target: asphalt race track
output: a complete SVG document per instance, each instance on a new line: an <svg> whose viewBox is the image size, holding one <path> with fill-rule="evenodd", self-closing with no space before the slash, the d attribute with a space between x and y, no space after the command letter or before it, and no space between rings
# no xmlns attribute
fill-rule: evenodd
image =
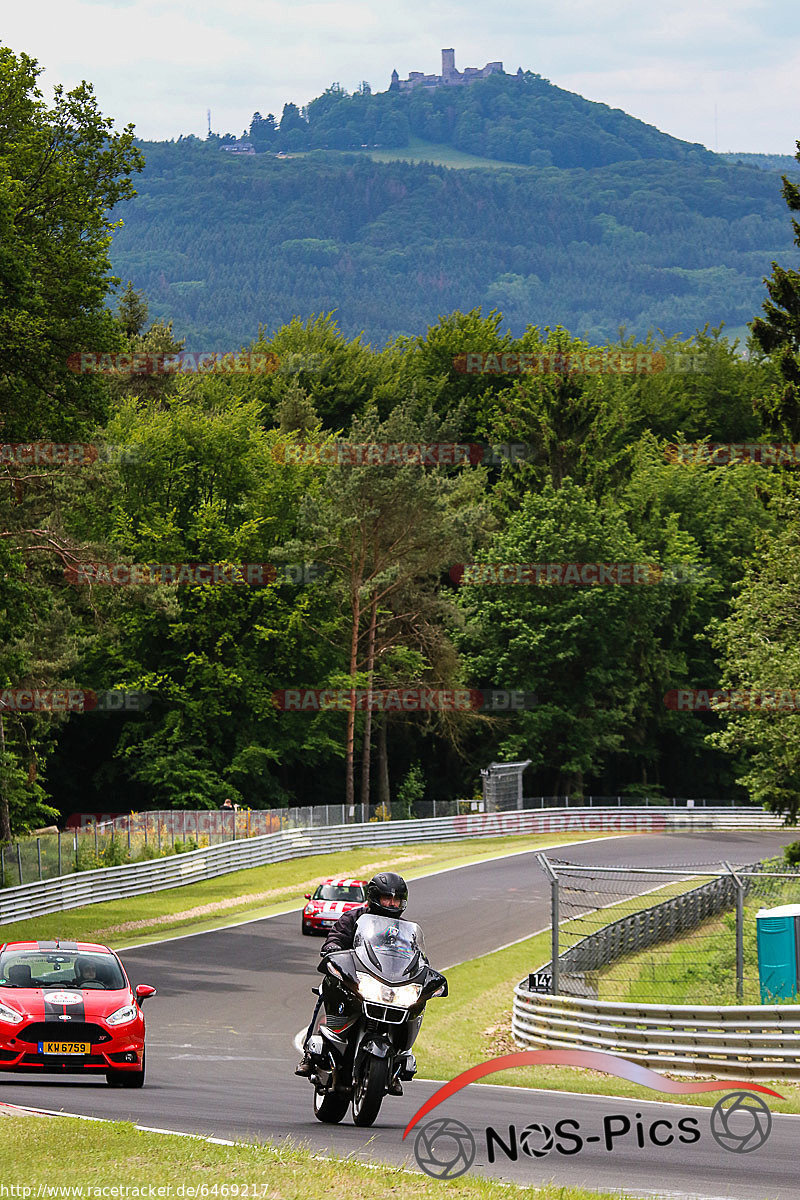
<svg viewBox="0 0 800 1200"><path fill-rule="evenodd" d="M415 1170L412 1134L402 1142L403 1127L438 1085L419 1081L406 1085L403 1098L386 1097L375 1127L360 1131L348 1116L341 1126L323 1126L312 1116L312 1086L292 1074L298 1055L292 1041L311 1016L321 939L301 936L299 911L222 930L174 939L121 953L132 983L150 983L160 994L145 1006L148 1028L148 1079L143 1091L111 1089L104 1082L72 1078L5 1076L0 1095L5 1102L132 1121L142 1125L225 1137L281 1140L285 1135L316 1150L403 1163ZM800 1117L775 1116L770 1140L753 1153L739 1154L721 1149L709 1133L709 1111L654 1102L647 1103L479 1084L467 1088L438 1108L435 1115L455 1118L473 1130L478 1152L472 1169L494 1178L534 1185L548 1180L600 1189L627 1189L630 1193L750 1200L798 1200L797 1153ZM431 964L440 969L488 952L549 925L549 887L531 852L432 875L412 882L408 917L423 924ZM555 849L552 855L586 863L640 866L755 862L798 836L790 831L777 833L633 835ZM508 1127L542 1121L551 1127L563 1117L579 1121L583 1136L596 1139L575 1154L562 1154L555 1148L540 1158L521 1153L515 1162L500 1151L494 1164L488 1162L485 1129L490 1124L508 1141ZM700 1141L655 1146L648 1136L653 1121L698 1117ZM602 1136L604 1118L626 1114L632 1129L606 1149ZM644 1148L637 1146L636 1114L641 1114ZM667 1140L667 1126L660 1126L659 1138Z"/></svg>

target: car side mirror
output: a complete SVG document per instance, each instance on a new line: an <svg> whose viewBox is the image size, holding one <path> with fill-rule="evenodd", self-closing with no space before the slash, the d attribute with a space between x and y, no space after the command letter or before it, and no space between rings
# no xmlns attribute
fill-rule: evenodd
<svg viewBox="0 0 800 1200"><path fill-rule="evenodd" d="M306 900L311 899L311 895L310 893L307 893L303 895Z"/></svg>
<svg viewBox="0 0 800 1200"><path fill-rule="evenodd" d="M157 994L157 989L149 985L141 984L136 986L134 994L138 1003L141 1004L147 999Z"/></svg>

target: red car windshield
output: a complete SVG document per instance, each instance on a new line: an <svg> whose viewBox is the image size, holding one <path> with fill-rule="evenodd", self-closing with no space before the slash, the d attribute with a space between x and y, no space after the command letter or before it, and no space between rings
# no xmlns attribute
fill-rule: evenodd
<svg viewBox="0 0 800 1200"><path fill-rule="evenodd" d="M118 962L112 955L95 952L63 952L6 950L0 954L0 988L58 988L104 990L122 990L127 986Z"/></svg>
<svg viewBox="0 0 800 1200"><path fill-rule="evenodd" d="M349 885L345 886L339 885L326 884L318 886L312 899L327 901L339 901L361 902L365 899L363 887L357 885Z"/></svg>

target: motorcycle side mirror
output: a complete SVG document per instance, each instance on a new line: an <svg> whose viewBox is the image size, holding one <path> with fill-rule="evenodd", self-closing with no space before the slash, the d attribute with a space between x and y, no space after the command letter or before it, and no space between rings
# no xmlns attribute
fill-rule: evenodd
<svg viewBox="0 0 800 1200"><path fill-rule="evenodd" d="M327 974L343 981L350 980L351 960L351 951L335 951L322 957L317 967L318 972L323 975Z"/></svg>
<svg viewBox="0 0 800 1200"><path fill-rule="evenodd" d="M430 973L427 986L434 984L433 990L428 993L428 998L440 997L444 997L448 995L448 986L447 979L442 975L430 969Z"/></svg>

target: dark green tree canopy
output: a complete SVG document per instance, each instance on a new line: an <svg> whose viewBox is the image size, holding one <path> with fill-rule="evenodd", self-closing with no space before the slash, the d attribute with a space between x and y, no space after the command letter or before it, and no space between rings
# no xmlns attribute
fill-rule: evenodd
<svg viewBox="0 0 800 1200"><path fill-rule="evenodd" d="M132 125L115 134L112 122L100 114L90 85L84 82L66 93L59 84L51 109L46 106L36 82L41 69L31 57L0 46L0 348L0 413L3 440L66 438L89 428L104 411L104 391L93 377L72 373L67 358L81 350L108 350L114 348L117 329L104 305L110 278L108 250L114 225L109 212L119 201L135 195L129 176L144 165L140 151L133 144Z"/></svg>

